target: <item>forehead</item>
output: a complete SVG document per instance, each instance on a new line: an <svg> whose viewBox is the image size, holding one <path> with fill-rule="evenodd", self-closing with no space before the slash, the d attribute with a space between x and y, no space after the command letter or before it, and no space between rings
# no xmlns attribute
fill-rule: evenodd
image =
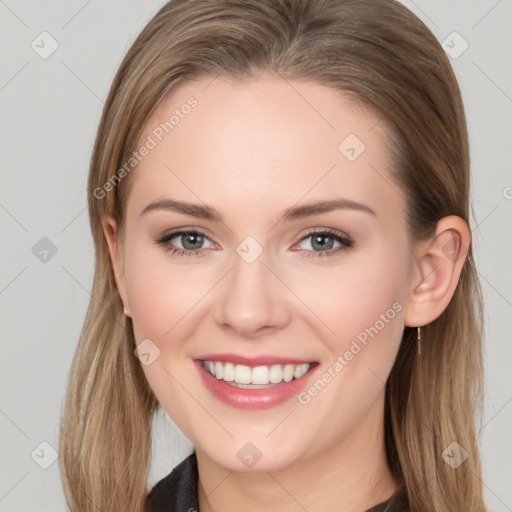
<svg viewBox="0 0 512 512"><path fill-rule="evenodd" d="M194 202L201 201L231 212L264 213L259 206L264 199L268 214L301 201L323 200L335 196L370 203L376 211L402 210L401 196L391 178L390 155L385 145L386 133L379 116L352 102L338 91L317 83L286 80L278 76L262 76L251 80L234 81L219 77L181 83L171 92L150 117L141 136L139 146L151 146L133 172L128 203L140 210L151 201L168 196Z"/></svg>

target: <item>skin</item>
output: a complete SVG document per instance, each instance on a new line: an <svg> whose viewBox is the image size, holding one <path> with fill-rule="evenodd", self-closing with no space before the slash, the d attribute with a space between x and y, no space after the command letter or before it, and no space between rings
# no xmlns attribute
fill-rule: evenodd
<svg viewBox="0 0 512 512"><path fill-rule="evenodd" d="M180 84L155 111L144 130L141 141L193 95L199 103L139 164L132 174L126 209L126 230L119 234L114 218L105 215L103 226L125 312L132 318L137 344L149 338L161 354L143 370L162 407L196 448L199 470L201 511L261 510L262 503L267 511L333 511L360 512L389 498L399 488L386 463L383 424L385 382L393 366L404 327L426 325L442 313L454 293L471 238L466 223L455 215L439 220L434 238L414 243L407 237L403 195L391 179L389 156L383 143L387 134L377 115L357 107L335 90L310 82L287 82L279 77L263 75L245 82L209 78ZM238 410L218 401L203 385L192 359L208 353L288 356L319 362L321 375L366 327L372 326L397 301L402 308L368 343L306 406L295 399L262 411ZM206 235L201 256L177 256L155 241L171 230L188 227ZM286 208L342 197L369 206L376 215L352 209L340 209L289 221L280 220ZM222 222L159 209L140 215L145 206L164 197L213 207L224 217ZM336 241L325 257L307 234L329 228L353 239L353 248L340 250ZM367 149L351 163L337 148L348 134L356 134ZM264 249L252 264L240 257L235 248L249 235ZM245 467L236 454L249 441L263 454L252 468ZM182 237L174 237L174 246L184 242Z"/></svg>

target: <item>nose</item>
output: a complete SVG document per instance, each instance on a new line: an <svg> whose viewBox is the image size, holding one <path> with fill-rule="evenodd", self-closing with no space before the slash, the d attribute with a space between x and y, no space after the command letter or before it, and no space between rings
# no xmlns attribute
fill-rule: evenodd
<svg viewBox="0 0 512 512"><path fill-rule="evenodd" d="M235 253L233 260L233 268L223 280L218 291L218 296L214 306L214 319L223 330L230 330L239 337L254 338L283 328L290 322L291 314L288 295L289 291L280 279L276 276L276 272L268 267L264 251L255 261L249 263Z"/></svg>

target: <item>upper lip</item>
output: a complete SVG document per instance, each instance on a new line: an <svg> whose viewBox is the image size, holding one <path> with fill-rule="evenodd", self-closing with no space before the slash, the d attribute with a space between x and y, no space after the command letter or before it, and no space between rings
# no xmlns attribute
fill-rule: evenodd
<svg viewBox="0 0 512 512"><path fill-rule="evenodd" d="M242 355L223 353L216 354L209 354L198 357L197 359L203 361L210 361L229 362L233 364L239 364L253 367L254 366L270 366L274 364L295 364L295 365L308 363L312 363L314 361L309 360L286 357L266 355L263 355L255 357L249 357Z"/></svg>

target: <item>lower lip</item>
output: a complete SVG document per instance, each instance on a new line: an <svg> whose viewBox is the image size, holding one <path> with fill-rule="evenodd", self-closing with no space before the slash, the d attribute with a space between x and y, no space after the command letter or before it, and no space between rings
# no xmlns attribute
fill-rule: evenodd
<svg viewBox="0 0 512 512"><path fill-rule="evenodd" d="M299 394L309 382L318 365L311 367L307 373L301 377L293 380L287 383L283 381L270 387L261 389L254 389L240 388L233 386L221 379L217 379L204 369L203 362L197 359L195 362L202 379L206 386L215 398L230 406L241 409L261 410L276 406Z"/></svg>

